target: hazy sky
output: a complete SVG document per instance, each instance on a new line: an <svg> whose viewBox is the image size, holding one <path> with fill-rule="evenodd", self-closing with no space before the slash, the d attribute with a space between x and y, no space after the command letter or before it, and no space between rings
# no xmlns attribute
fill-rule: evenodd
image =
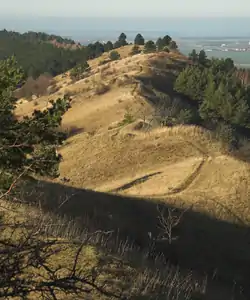
<svg viewBox="0 0 250 300"><path fill-rule="evenodd" d="M131 16L160 17L193 17L197 16L216 17L250 17L250 0L0 0L1 10L0 14L19 16L25 15L42 16L68 16L72 17L77 16L82 17L86 16L93 17L112 17L116 16L127 17Z"/></svg>

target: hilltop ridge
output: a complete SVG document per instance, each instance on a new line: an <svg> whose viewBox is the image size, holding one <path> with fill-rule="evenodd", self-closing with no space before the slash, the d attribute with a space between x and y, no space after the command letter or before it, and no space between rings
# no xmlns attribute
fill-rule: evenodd
<svg viewBox="0 0 250 300"><path fill-rule="evenodd" d="M162 128L156 116L156 112L160 104L154 103L152 95L147 96L148 92L145 85L141 79L150 78L156 73L162 74L162 68L157 69L157 65L167 65L167 77L180 65L188 63L187 58L175 52L163 53L138 54L133 56L128 56L131 51L132 46L126 46L118 49L122 59L101 65L99 63L108 59L108 53L94 60L89 61L91 69L87 77L76 82L71 82L67 75L55 77L59 88L55 94L50 95L48 99L55 99L59 96L65 94L70 95L72 108L63 116L62 127L69 131L69 139L60 151L63 157L63 161L60 166L61 178L67 178L69 185L78 188L86 188L104 192L110 192L142 197L164 199L172 197L174 202L176 196L184 198L187 205L194 205L199 209L204 193L209 200L203 210L224 219L236 221L235 214L249 223L249 211L242 208L246 205L237 199L239 190L244 193L248 193L243 183L249 180L249 165L230 156L221 142L215 140L210 132L193 125L182 125ZM32 102L27 102L17 106L16 115L21 116L27 114L31 114L34 109ZM37 99L36 109L45 109L49 103L46 96ZM223 209L215 203L223 205L225 200L228 205L228 212ZM226 182L221 178L227 178Z"/></svg>
<svg viewBox="0 0 250 300"><path fill-rule="evenodd" d="M17 280L24 264L23 280L17 291L8 276L4 277L4 289L0 290L0 295L20 295L23 291L33 299L41 297L64 299L65 295L78 300L89 296L95 300L103 299L196 299L227 300L231 297L240 300L249 295L249 273L250 253L248 236L249 226L249 185L250 175L248 134L250 129L249 109L250 95L248 87L237 76L237 71L232 60L208 60L204 51L197 53L193 51L188 58L179 53L177 44L168 36L154 41L146 41L138 34L133 45L127 45L126 36L123 32L118 39L116 46L98 55L94 52L101 44L89 45L90 56L72 68L48 81L39 92L27 83L41 83L41 76L36 81L28 80L16 91L16 84L20 82L22 74L14 58L1 62L1 83L3 132L1 139L1 193L0 197L1 225L4 230L0 240L0 252L3 245L3 273ZM4 90L7 84L18 100ZM21 175L23 181L15 186ZM29 262L26 266L28 248ZM17 272L12 275L12 267ZM13 252L16 258L13 264Z"/></svg>

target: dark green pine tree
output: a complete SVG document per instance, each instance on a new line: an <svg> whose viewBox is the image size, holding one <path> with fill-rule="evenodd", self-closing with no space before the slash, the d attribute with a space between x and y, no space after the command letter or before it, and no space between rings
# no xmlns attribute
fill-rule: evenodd
<svg viewBox="0 0 250 300"><path fill-rule="evenodd" d="M57 146L61 144L67 136L62 132L58 131L58 127L61 122L62 116L70 107L69 102L66 98L60 99L53 103L52 107L44 111L35 111L31 117L26 117L21 120L17 120L14 113L16 99L12 96L17 87L23 80L24 75L22 71L18 66L14 57L13 57L0 62L0 155L0 189L2 192L9 187L12 182L21 175L27 177L34 174L45 175L54 177L58 175L58 166L60 161L60 157L56 151Z"/></svg>
<svg viewBox="0 0 250 300"><path fill-rule="evenodd" d="M157 49L158 51L162 51L165 45L166 46L165 44L164 46L164 42L162 38L158 38L156 42Z"/></svg>
<svg viewBox="0 0 250 300"><path fill-rule="evenodd" d="M248 102L247 104L247 100L242 98L236 103L233 109L233 112L232 123L235 124L246 127L246 128L250 128L250 108Z"/></svg>
<svg viewBox="0 0 250 300"><path fill-rule="evenodd" d="M177 45L176 41L171 40L171 41L169 45L169 49L174 51L178 49L178 45Z"/></svg>
<svg viewBox="0 0 250 300"><path fill-rule="evenodd" d="M135 38L134 43L136 45L140 45L138 46L143 45L145 44L145 41L143 37L140 33L138 33Z"/></svg>
<svg viewBox="0 0 250 300"><path fill-rule="evenodd" d="M188 95L188 79L192 72L192 71L191 67L186 67L178 76L175 82L174 88L175 90L176 91L181 94Z"/></svg>
<svg viewBox="0 0 250 300"><path fill-rule="evenodd" d="M235 69L234 61L230 58L226 58L224 61L224 71L227 72L234 71Z"/></svg>
<svg viewBox="0 0 250 300"><path fill-rule="evenodd" d="M169 35L165 35L167 36L164 36L162 40L163 42L163 47L166 46L170 46L170 44L172 40L172 39Z"/></svg>
<svg viewBox="0 0 250 300"><path fill-rule="evenodd" d="M156 47L155 43L151 40L150 40L145 43L143 52L146 53L151 53L156 51Z"/></svg>
<svg viewBox="0 0 250 300"><path fill-rule="evenodd" d="M199 68L200 67L189 66L180 73L176 80L175 85L175 90L178 92L183 94L187 96L192 100L194 100L200 102L204 99L203 98L207 83L207 76L206 71Z"/></svg>
<svg viewBox="0 0 250 300"><path fill-rule="evenodd" d="M212 73L210 73L208 79L208 83L206 88L204 94L203 100L199 109L199 111L201 118L207 121L210 121L214 119L217 119L217 114L215 114L214 109L217 104L218 104L217 99L216 91L217 89L215 81Z"/></svg>
<svg viewBox="0 0 250 300"><path fill-rule="evenodd" d="M198 58L198 63L203 66L206 66L208 61L207 58L206 52L203 50L202 49L199 53Z"/></svg>
<svg viewBox="0 0 250 300"><path fill-rule="evenodd" d="M118 40L120 47L123 46L124 46L128 45L127 40L126 42L127 37L125 33L121 33L118 39Z"/></svg>
<svg viewBox="0 0 250 300"><path fill-rule="evenodd" d="M109 51L113 50L114 47L112 42L110 41L108 41L105 45L104 43L104 48L105 52L109 52Z"/></svg>
<svg viewBox="0 0 250 300"><path fill-rule="evenodd" d="M197 63L198 61L198 54L194 48L190 54L189 53L189 58L193 63Z"/></svg>

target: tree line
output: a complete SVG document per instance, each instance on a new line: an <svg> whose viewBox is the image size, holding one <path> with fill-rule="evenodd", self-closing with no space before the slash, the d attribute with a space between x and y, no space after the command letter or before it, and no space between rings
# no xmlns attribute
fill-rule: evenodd
<svg viewBox="0 0 250 300"><path fill-rule="evenodd" d="M212 58L208 59L204 50L197 53L194 49L189 56L191 63L178 76L175 83L175 90L180 94L188 98L194 105L197 111L197 117L196 122L210 129L217 131L221 137L232 145L237 146L242 135L250 135L250 86L243 80L239 76L238 69L235 67L234 62L231 58L221 59Z"/></svg>
<svg viewBox="0 0 250 300"><path fill-rule="evenodd" d="M23 68L25 78L31 77L36 78L45 73L49 73L51 76L55 76L75 67L79 64L84 64L87 60L96 58L105 53L123 46L128 45L126 34L121 33L116 42L107 41L106 43L97 42L88 44L89 45L74 48L74 50L70 48L58 47L48 42L53 41L57 41L58 43L74 45L76 44L73 40L54 35L50 35L40 32L29 32L22 34L12 31L2 30L0 33L0 60L15 56L19 64ZM154 51L155 48L163 50L164 47L177 48L176 43L168 36L160 39L155 43L151 41L146 42L140 33L136 37L134 42L136 46L145 44L146 51Z"/></svg>
<svg viewBox="0 0 250 300"><path fill-rule="evenodd" d="M73 40L69 38L64 38L60 36L53 34L48 34L44 32L39 32L29 31L22 34L18 32L12 31L8 31L5 29L0 31L0 39L5 38L3 37L7 37L17 40L15 39L20 39L33 42L44 42L55 41L62 44L68 44L73 45L77 43Z"/></svg>

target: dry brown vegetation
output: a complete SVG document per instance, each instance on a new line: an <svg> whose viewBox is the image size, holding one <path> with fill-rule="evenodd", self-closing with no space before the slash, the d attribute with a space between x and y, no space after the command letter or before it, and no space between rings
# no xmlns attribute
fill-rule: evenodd
<svg viewBox="0 0 250 300"><path fill-rule="evenodd" d="M109 91L110 88L109 85L105 84L101 82L95 82L94 85L94 92L96 95L100 95L104 94Z"/></svg>
<svg viewBox="0 0 250 300"><path fill-rule="evenodd" d="M190 126L181 126L174 128L156 129L147 133L136 130L137 120L141 119L152 123L154 108L142 94L138 94L141 85L137 78L141 74L152 76L160 67L163 63L170 64L173 58L178 58L178 54L161 53L144 55L140 54L133 57L126 57L119 61L112 62L101 67L95 66L95 61L91 61L92 67L89 77L61 88L60 93L73 96L72 108L66 114L62 122L65 128L73 127L84 129L84 133L71 138L61 150L64 160L61 166L61 173L63 177L68 174L71 179L71 184L77 187L90 187L98 190L107 184L116 186L121 179L124 183L144 174L166 168L166 179L162 176L150 180L133 190L134 194L156 196L161 195L160 181L166 191L170 187L174 188L192 174L196 167L196 161L206 160L193 184L184 191L187 197L207 193L213 197L219 197L220 201L227 201L234 193L234 189L241 185L242 178L248 179L248 164L232 157L206 133L198 128ZM17 107L17 115L30 114L33 108L29 103L23 103ZM135 122L134 127L125 126L124 117L128 109ZM176 175L168 177L169 169L173 164ZM130 46L121 48L120 53L123 58L126 48L128 56ZM148 193L151 180L153 186L157 186L157 193L153 190ZM124 125L116 129L108 130L115 123ZM89 137L88 132L94 132L99 133ZM188 166L189 171L183 172L184 165ZM110 170L106 170L106 165L113 166ZM42 97L38 104L43 103ZM126 190L126 193L133 193L131 191ZM82 171L78 170L80 164ZM224 183L223 178L228 178ZM75 159L69 159L72 155ZM184 59L179 55L179 59Z"/></svg>
<svg viewBox="0 0 250 300"><path fill-rule="evenodd" d="M249 274L248 268L250 261L247 227L250 223L249 193L250 167L248 162L241 160L230 153L224 144L215 139L210 133L196 126L177 126L163 129L155 119L155 105L146 94L142 79L151 81L152 77L162 72L162 65L175 70L186 59L177 53L139 54L129 58L131 46L119 49L122 60L102 64L108 57L107 53L100 58L89 62L91 69L89 77L74 83L60 76L54 79L61 88L49 98L57 97L58 93L69 93L73 96L72 107L64 116L62 127L69 132L69 138L59 151L64 158L60 166L60 178L53 182L44 182L45 198L51 201L50 208L59 196L70 193L70 201L66 201L59 213L80 219L81 226L93 226L95 230L113 230L120 233L125 241L127 236L139 246L143 248L148 246L147 232L158 235L158 217L157 204L171 206L178 210L181 215L182 211L191 210L183 216L183 221L177 231L180 237L171 249L172 261L184 267L196 269L207 274L217 274L216 281L209 284L207 297L196 299L229 300L233 287L227 283L237 279L243 283ZM31 113L34 108L29 102L17 105L16 113L19 117ZM249 158L249 145L247 141L237 157ZM40 110L47 105L46 98L38 98ZM169 251L165 245L157 253ZM132 267L128 275L137 274ZM222 283L221 278L229 281ZM166 225L161 218L161 224ZM64 178L64 186L61 185Z"/></svg>
<svg viewBox="0 0 250 300"><path fill-rule="evenodd" d="M21 299L23 293L30 299L81 299L117 299L128 299L140 297L144 299L153 299L160 297L159 299L190 299L191 295L203 295L206 288L206 279L202 280L190 273L181 273L178 268L166 265L159 273L158 269L164 261L159 257L153 257L153 263L149 259L150 252L145 251L142 253L127 241L120 240L112 230L107 231L101 230L92 231L80 228L76 221L72 221L67 217L62 218L51 213L43 213L35 208L24 205L10 204L1 200L1 214L7 210L0 222L2 238L0 244L0 269L2 274L7 272L0 286L0 297L11 299ZM173 218L169 218L168 224L162 223L164 230L177 224ZM18 276L27 279L21 282ZM161 217L165 217L161 211ZM175 237L171 237L172 243Z"/></svg>
<svg viewBox="0 0 250 300"><path fill-rule="evenodd" d="M44 74L39 76L36 80L31 77L29 77L24 85L15 93L15 97L20 98L31 98L32 95L39 97L51 93L55 92L54 84L53 79L50 75L46 74ZM53 86L52 87L49 92L48 90L49 86Z"/></svg>

